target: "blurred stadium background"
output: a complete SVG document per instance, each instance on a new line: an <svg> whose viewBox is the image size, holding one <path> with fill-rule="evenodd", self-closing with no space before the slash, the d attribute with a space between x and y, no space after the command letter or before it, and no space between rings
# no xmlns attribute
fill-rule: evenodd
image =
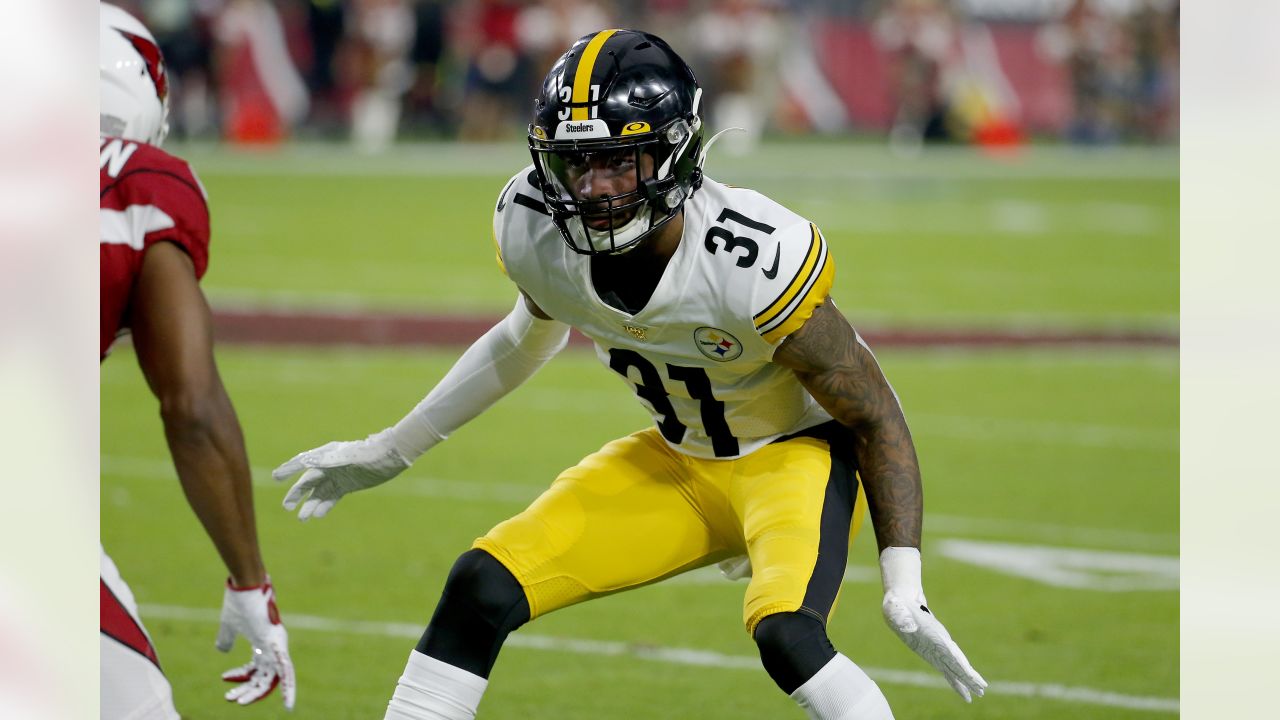
<svg viewBox="0 0 1280 720"><path fill-rule="evenodd" d="M215 244L205 285L218 319L221 368L246 428L265 552L290 629L300 676L299 717L377 718L457 553L493 524L521 508L567 464L648 420L626 390L581 349L569 349L525 386L385 488L346 500L329 518L302 526L278 508L285 489L270 482L269 469L298 451L332 439L360 437L397 419L443 374L463 344L511 305L515 292L494 265L489 223L496 192L529 159L522 140L533 89L552 59L574 38L603 26L633 26L663 35L690 60L706 88L710 129L736 126L707 162L712 177L764 191L822 226L838 259L835 298L869 338L907 407L926 478L926 585L940 614L992 686L988 697L966 708L883 627L871 533L855 545L832 638L880 681L900 718L1162 718L1179 715L1178 422L1178 3L1131 0L514 2L155 0L120 3L144 17L164 47L173 82L171 151L189 160L210 192ZM574 718L793 717L798 713L764 676L738 620L743 587L699 570L675 581L566 610L517 632L498 665L481 716ZM221 578L217 558L180 496L151 398L126 345L101 367L101 537L135 589L186 717L228 717L215 677L230 660L212 651ZM285 717L274 698L236 716Z"/></svg>
<svg viewBox="0 0 1280 720"><path fill-rule="evenodd" d="M668 40L689 59L706 90L712 126L746 128L735 147L743 151L765 131L786 135L888 132L906 150L920 139L1010 144L1025 136L1056 137L1084 144L1167 143L1176 140L1178 125L1178 2L1171 0L653 0L647 3L594 0L123 0L120 4L144 17L165 52L172 80L174 138L225 138L238 143L273 143L285 138L349 139L366 151L386 150L397 139L503 140L522 130L533 92L553 60L577 37L606 26L647 28Z"/></svg>

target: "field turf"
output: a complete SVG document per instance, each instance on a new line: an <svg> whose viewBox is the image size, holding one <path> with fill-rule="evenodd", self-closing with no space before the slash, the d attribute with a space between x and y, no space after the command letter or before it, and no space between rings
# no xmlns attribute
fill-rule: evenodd
<svg viewBox="0 0 1280 720"><path fill-rule="evenodd" d="M992 686L987 697L967 707L879 619L879 582L869 525L855 545L831 635L836 644L880 681L899 718L1164 718L1178 713L1178 360L1176 350L1156 348L977 350L880 348L877 355L904 402L920 452L926 487L925 584L932 606ZM244 425L254 472L260 534L290 634L301 685L296 718L378 718L455 557L490 526L522 508L562 469L611 438L644 426L648 419L625 387L583 350L566 351L527 384L385 487L344 499L328 517L301 525L278 506L286 488L269 480L269 469L298 451L332 440L361 437L399 418L447 369L458 349L220 348L220 366ZM812 218L826 232L839 264L835 295L855 324L923 328L1176 330L1178 306L1177 165L1169 152L1086 156L1045 149L1013 162L953 153L900 162L871 147L814 143L768 148L752 159L712 158L711 174L725 181L758 188ZM494 193L525 160L519 149L414 147L385 159L302 146L276 155L243 156L203 147L186 151L212 196L215 241L207 288L214 305L496 313L508 308L515 293L494 266L488 223ZM744 718L801 716L760 669L740 621L743 585L696 570L672 581L563 610L516 632L499 660L481 718ZM102 368L102 537L138 598L185 717L287 717L275 698L244 711L226 707L216 675L247 656L242 641L229 657L213 650L223 571L182 496L166 452L155 407L126 344Z"/></svg>

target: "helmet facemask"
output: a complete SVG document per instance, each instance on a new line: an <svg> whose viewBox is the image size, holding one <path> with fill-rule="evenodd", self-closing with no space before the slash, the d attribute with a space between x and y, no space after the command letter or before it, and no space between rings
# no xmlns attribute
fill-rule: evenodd
<svg viewBox="0 0 1280 720"><path fill-rule="evenodd" d="M677 118L655 131L614 138L566 141L553 141L540 138L535 129L531 127L530 148L551 217L570 248L581 254L619 254L635 248L677 214L684 202L701 183L697 160L701 145L701 124L695 115L692 125L683 118ZM630 189L621 193L591 198L585 196L587 175L601 173Z"/></svg>

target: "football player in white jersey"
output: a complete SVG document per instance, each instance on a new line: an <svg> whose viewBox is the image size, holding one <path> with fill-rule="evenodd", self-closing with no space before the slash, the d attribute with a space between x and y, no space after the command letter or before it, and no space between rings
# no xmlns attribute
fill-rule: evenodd
<svg viewBox="0 0 1280 720"><path fill-rule="evenodd" d="M499 262L520 291L512 312L469 348L436 387L402 421L361 441L332 443L296 456L274 472L278 480L304 472L284 500L303 519L325 515L344 494L384 482L533 374L566 343L570 325L593 340L602 363L628 383L654 419L654 426L612 442L564 472L527 510L489 530L453 566L439 604L390 701L385 718L473 718L504 638L529 620L578 602L639 586L714 562L749 579L742 615L770 677L814 719L882 720L893 717L882 691L857 665L833 648L825 630L846 566L848 547L868 506L881 553L885 619L906 644L936 668L967 702L987 685L927 607L920 578L922 490L915 450L896 397L869 349L829 299L835 264L818 227L758 193L716 183L701 172L708 145L699 114L701 91L687 65L663 40L641 31L604 30L579 39L551 69L540 91L528 137L534 163L505 184L496 204L494 227Z"/></svg>

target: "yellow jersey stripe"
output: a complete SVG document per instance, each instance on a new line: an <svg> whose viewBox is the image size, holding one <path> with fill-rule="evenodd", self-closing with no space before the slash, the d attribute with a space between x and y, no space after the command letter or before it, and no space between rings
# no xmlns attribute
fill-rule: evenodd
<svg viewBox="0 0 1280 720"><path fill-rule="evenodd" d="M589 100L590 82L595 63L606 41L618 30L610 29L598 32L587 44L580 59L575 73L571 99L574 106L571 110L571 119L577 121L589 119L589 108L584 104Z"/></svg>
<svg viewBox="0 0 1280 720"><path fill-rule="evenodd" d="M810 222L811 230L811 242L805 258L796 274L788 284L785 290L764 310L754 316L755 325L758 330L768 325L788 306L808 280L814 269L821 254L821 238L814 225Z"/></svg>
<svg viewBox="0 0 1280 720"><path fill-rule="evenodd" d="M835 264L829 252L825 252L814 275L813 281L787 315L780 319L779 323L761 334L768 343L776 343L800 329L813 313L827 299L834 280Z"/></svg>

